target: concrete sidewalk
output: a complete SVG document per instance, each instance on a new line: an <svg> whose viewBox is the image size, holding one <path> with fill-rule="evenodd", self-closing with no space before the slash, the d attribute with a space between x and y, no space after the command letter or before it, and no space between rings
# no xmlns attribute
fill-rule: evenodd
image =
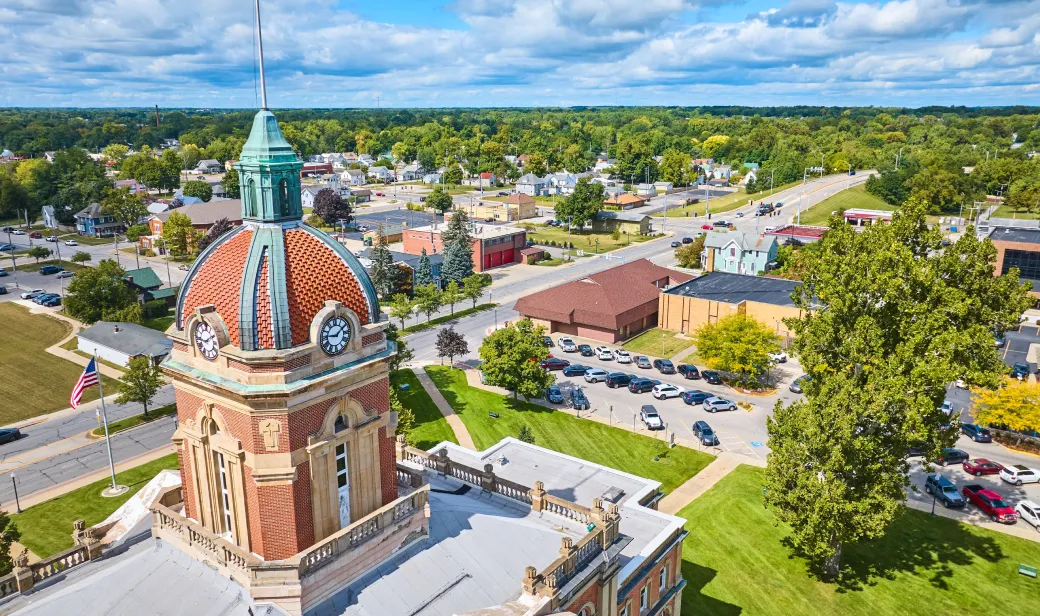
<svg viewBox="0 0 1040 616"><path fill-rule="evenodd" d="M697 474L668 494L658 504L658 510L664 513L675 515L690 502L703 494L720 480L741 464L746 464L765 468L766 463L762 460L730 452L721 452L714 461Z"/></svg>
<svg viewBox="0 0 1040 616"><path fill-rule="evenodd" d="M461 446L466 447L474 451L478 451L465 425L451 407L421 366L417 366L412 368L418 379L449 424L455 434L456 438Z"/></svg>

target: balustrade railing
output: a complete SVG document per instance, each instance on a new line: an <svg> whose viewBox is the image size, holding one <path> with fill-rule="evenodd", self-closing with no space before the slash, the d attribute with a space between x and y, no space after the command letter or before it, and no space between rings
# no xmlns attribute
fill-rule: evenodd
<svg viewBox="0 0 1040 616"><path fill-rule="evenodd" d="M573 520L586 525L591 519L591 509L547 494L543 498L543 510L565 518Z"/></svg>
<svg viewBox="0 0 1040 616"><path fill-rule="evenodd" d="M18 589L17 581L14 573L10 573L0 578L0 599L17 593Z"/></svg>
<svg viewBox="0 0 1040 616"><path fill-rule="evenodd" d="M46 559L30 565L32 572L34 582L39 582L44 580L77 565L87 561L87 546L83 545L78 545L65 551Z"/></svg>

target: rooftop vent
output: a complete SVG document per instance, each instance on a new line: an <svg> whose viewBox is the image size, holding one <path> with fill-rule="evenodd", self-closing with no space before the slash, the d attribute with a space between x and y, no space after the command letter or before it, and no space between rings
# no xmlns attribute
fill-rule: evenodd
<svg viewBox="0 0 1040 616"><path fill-rule="evenodd" d="M604 500L615 504L619 502L624 495L624 491L617 487L611 487L603 493L602 497Z"/></svg>

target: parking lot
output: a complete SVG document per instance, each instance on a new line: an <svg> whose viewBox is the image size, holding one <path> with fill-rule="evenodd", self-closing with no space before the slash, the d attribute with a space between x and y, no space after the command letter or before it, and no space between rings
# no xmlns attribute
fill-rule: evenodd
<svg viewBox="0 0 1040 616"><path fill-rule="evenodd" d="M21 299L20 294L25 291L36 289L42 289L47 292L62 295L65 287L71 279L61 279L53 275L43 275L37 272L13 271L9 264L4 265L0 264L9 274L0 278L0 285L6 287L7 293L0 296L0 301L12 301Z"/></svg>

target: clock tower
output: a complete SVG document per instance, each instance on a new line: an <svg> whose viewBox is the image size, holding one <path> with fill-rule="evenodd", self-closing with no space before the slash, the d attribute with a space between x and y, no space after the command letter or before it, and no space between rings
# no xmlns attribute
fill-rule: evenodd
<svg viewBox="0 0 1040 616"><path fill-rule="evenodd" d="M175 321L168 332L175 345L162 369L174 380L178 425L174 437L182 473L185 515L233 543L268 560L289 558L397 498L394 444L396 417L389 409L388 363L396 348L387 341L374 287L357 259L334 239L301 222L300 177L301 163L268 109L258 111L238 164L244 223L213 242L191 266L178 294Z"/></svg>

